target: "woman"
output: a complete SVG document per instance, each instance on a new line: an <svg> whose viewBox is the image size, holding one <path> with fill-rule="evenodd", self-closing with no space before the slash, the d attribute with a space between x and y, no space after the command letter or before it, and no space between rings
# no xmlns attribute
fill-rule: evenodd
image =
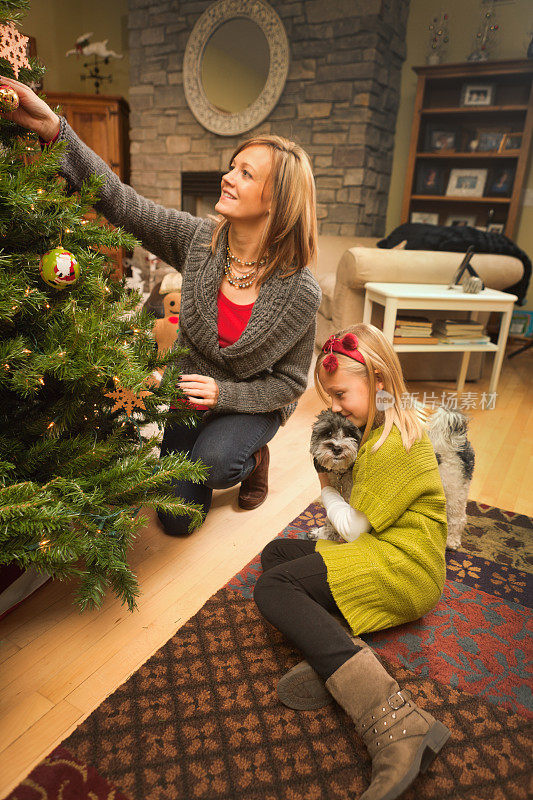
<svg viewBox="0 0 533 800"><path fill-rule="evenodd" d="M215 207L221 216L219 223L163 207L137 194L131 187L122 183L106 164L80 140L64 118L56 115L32 90L18 81L3 79L19 93L20 108L4 115L38 135L42 142L65 141L70 145L59 170L73 191L93 173L106 176L96 208L112 223L134 234L151 252L183 273L178 345L189 350L180 363L180 387L201 418L195 429L179 424L166 426L160 453L182 450L193 460L201 459L209 469L206 483L200 486L184 481L174 481L172 491L187 502L200 504L207 514L214 488L226 488L240 483L239 506L245 509L255 508L267 497L269 453L267 443L287 420L306 387L315 338L315 317L320 301L320 289L307 267L316 251L315 187L309 158L297 144L275 136L257 136L239 146L221 183L221 196ZM190 519L185 515L176 517L161 513L159 517L168 535L188 534Z"/></svg>

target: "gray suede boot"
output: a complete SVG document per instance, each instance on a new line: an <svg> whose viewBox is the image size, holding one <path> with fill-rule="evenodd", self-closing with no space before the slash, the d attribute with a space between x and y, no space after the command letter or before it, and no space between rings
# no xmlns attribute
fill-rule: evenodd
<svg viewBox="0 0 533 800"><path fill-rule="evenodd" d="M345 662L326 682L327 689L355 723L357 731L363 739L372 758L372 779L369 787L359 800L394 800L408 788L420 772L424 772L445 744L451 732L427 712L421 709L411 700L408 692L401 691L395 680L389 675L370 649L366 647Z"/></svg>
<svg viewBox="0 0 533 800"><path fill-rule="evenodd" d="M310 665L307 661L301 661L288 671L279 681L277 685L277 694L282 703L288 707L298 710L315 710L331 704L333 700L331 693L327 690L325 682L322 678ZM352 636L347 632L354 643L361 648L368 648L367 644L360 638ZM343 619L338 620L346 628L346 624Z"/></svg>

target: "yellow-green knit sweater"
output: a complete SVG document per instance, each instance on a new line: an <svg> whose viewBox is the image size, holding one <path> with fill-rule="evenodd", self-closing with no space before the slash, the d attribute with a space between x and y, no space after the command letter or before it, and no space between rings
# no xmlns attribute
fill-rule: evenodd
<svg viewBox="0 0 533 800"><path fill-rule="evenodd" d="M350 504L367 515L373 529L349 544L321 540L317 541L317 550L325 561L329 586L340 609L355 634L387 628L419 618L435 606L442 592L445 579L445 550L447 531L445 498L433 448L427 434L406 452L399 431L395 425L385 441L375 453L370 452L383 430L383 426L373 431L359 452L353 468L354 482Z"/></svg>

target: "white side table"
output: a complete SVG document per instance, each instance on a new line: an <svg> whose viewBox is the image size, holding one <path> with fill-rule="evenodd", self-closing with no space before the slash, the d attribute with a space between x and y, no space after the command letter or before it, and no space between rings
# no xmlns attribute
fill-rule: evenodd
<svg viewBox="0 0 533 800"><path fill-rule="evenodd" d="M384 306L384 316L383 333L397 352L463 352L457 383L457 393L463 392L468 365L471 352L494 352L494 360L489 389L489 394L495 395L503 360L514 303L518 299L514 295L490 289L485 289L477 294L464 293L461 287L449 289L444 285L368 282L365 286L365 300L363 322L371 323L372 304L377 303ZM470 317L475 320L480 312L498 312L502 314L497 344L490 343L482 344L393 344L397 311L402 309L465 311L471 312Z"/></svg>

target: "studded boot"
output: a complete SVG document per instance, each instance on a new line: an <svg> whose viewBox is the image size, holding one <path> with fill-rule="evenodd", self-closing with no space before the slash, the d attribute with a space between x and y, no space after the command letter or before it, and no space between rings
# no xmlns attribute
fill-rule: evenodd
<svg viewBox="0 0 533 800"><path fill-rule="evenodd" d="M420 773L425 771L450 737L450 731L430 714L417 706L411 699L409 693L401 690L395 680L389 675L370 649L366 647L353 656L334 672L326 682L327 689L352 719L372 758L372 779L369 787L359 800L393 800L401 795Z"/></svg>

